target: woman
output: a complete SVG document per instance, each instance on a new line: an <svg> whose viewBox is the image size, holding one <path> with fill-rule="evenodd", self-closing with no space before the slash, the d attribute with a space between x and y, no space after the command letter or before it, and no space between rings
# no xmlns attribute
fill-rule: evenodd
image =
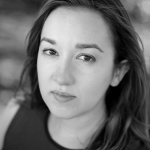
<svg viewBox="0 0 150 150"><path fill-rule="evenodd" d="M139 43L140 40L133 28L127 13L125 9L119 0L54 0L52 1L48 0L42 8L30 32L27 50L28 58L26 62L21 81L24 75L30 78L31 88L31 94L25 94L25 102L9 104L3 113L1 119L5 118L1 131L1 144L4 150L12 149L19 150L50 149L54 150L69 149L112 150L149 150L148 105L148 92L147 77L143 55Z"/></svg>

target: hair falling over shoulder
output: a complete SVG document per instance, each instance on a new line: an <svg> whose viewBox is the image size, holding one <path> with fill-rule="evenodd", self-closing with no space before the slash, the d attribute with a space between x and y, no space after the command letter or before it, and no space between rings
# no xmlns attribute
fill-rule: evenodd
<svg viewBox="0 0 150 150"><path fill-rule="evenodd" d="M111 30L113 38L113 42L115 47L115 60L114 60L116 67L122 67L121 61L126 60L126 64L124 64L129 66L129 70L126 74L123 79L117 87L109 87L109 88L106 94L106 104L108 117L104 127L103 131L96 133L96 137L92 139L89 145L88 149L95 150L124 150L132 138L137 138L143 143L148 146L150 142L149 133L149 121L150 117L149 104L149 92L148 75L146 69L143 53L143 48L142 43L139 37L135 31L133 27L129 17L124 7L119 0L47 0L39 12L38 16L33 25L28 37L27 58L21 78L20 89L23 85L23 83L25 78L29 78L31 91L27 94L31 98L33 106L38 106L45 105L42 99L39 88L37 74L37 58L42 28L46 19L53 10L59 7L84 7L95 11L101 14L108 24Z"/></svg>

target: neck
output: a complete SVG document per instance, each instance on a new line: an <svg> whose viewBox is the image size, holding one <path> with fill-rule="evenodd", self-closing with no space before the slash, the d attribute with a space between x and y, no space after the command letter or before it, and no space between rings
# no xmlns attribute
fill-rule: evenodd
<svg viewBox="0 0 150 150"><path fill-rule="evenodd" d="M101 111L97 112L95 109L95 113L86 113L72 119L65 119L59 118L51 114L48 121L48 128L51 136L56 142L65 147L70 148L76 148L74 149L81 148L79 149L84 148L89 144L92 139L93 136L94 138L95 133L99 132L103 127L104 123L106 119L106 114L104 110L100 112Z"/></svg>

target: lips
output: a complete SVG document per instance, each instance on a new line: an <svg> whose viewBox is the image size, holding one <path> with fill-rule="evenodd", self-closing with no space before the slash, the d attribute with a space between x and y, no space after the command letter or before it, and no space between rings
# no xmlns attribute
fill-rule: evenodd
<svg viewBox="0 0 150 150"><path fill-rule="evenodd" d="M64 103L72 100L77 97L70 94L63 92L61 92L56 90L51 92L56 100L62 103Z"/></svg>

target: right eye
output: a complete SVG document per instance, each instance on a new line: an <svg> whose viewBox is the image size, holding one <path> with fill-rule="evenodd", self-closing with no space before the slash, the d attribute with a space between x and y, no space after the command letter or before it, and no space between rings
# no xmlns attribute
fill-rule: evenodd
<svg viewBox="0 0 150 150"><path fill-rule="evenodd" d="M53 49L44 49L43 52L45 55L54 56L58 56L58 53Z"/></svg>

